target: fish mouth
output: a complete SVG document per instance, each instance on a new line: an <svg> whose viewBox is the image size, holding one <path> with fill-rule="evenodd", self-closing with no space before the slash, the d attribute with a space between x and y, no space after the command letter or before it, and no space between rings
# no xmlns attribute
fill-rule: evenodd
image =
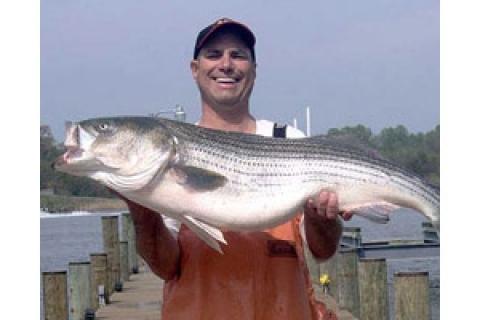
<svg viewBox="0 0 480 320"><path fill-rule="evenodd" d="M83 158L84 153L85 151L79 147L73 146L68 146L66 152L59 156L52 164L52 168L54 169L61 170L62 167L70 165Z"/></svg>
<svg viewBox="0 0 480 320"><path fill-rule="evenodd" d="M90 146L94 139L94 137L83 129L78 123L70 122L66 122L65 125L66 137L64 143L66 150L63 154L56 159L52 164L52 168L60 171L64 171L63 168L70 170L78 163L87 158L86 150L83 145Z"/></svg>
<svg viewBox="0 0 480 320"><path fill-rule="evenodd" d="M67 147L67 149L65 153L64 153L62 157L67 164L82 158L85 151L81 148L80 147L70 146L71 147Z"/></svg>

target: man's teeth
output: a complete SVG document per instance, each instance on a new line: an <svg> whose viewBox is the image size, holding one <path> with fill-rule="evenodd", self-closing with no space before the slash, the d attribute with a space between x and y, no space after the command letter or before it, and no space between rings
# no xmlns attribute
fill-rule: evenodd
<svg viewBox="0 0 480 320"><path fill-rule="evenodd" d="M218 78L217 77L216 82L223 83L235 83L236 81L235 79L229 78Z"/></svg>

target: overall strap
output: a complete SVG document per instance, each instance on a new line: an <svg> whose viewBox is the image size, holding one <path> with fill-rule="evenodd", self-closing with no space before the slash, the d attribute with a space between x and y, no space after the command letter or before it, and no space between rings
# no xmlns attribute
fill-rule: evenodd
<svg viewBox="0 0 480 320"><path fill-rule="evenodd" d="M287 125L283 124L274 123L273 130L273 137L278 138L286 138L286 133Z"/></svg>

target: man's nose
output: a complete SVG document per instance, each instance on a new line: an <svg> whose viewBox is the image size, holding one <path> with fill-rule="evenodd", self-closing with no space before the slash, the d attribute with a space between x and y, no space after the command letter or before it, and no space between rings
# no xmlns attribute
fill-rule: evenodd
<svg viewBox="0 0 480 320"><path fill-rule="evenodd" d="M233 62L229 54L224 54L220 62L220 67L223 72L231 72L233 69Z"/></svg>

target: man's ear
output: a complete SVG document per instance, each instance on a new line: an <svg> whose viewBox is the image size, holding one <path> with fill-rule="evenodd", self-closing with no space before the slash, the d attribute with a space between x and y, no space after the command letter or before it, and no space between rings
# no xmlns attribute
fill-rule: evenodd
<svg viewBox="0 0 480 320"><path fill-rule="evenodd" d="M198 71L198 62L199 64L198 60L195 60L195 59L191 61L190 66L191 71L192 75L195 80L197 79Z"/></svg>

